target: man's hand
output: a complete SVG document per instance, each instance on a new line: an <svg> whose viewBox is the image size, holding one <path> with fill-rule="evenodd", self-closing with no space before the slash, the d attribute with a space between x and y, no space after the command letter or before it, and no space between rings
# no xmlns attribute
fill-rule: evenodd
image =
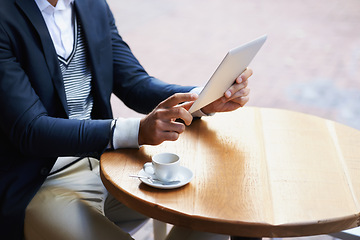
<svg viewBox="0 0 360 240"><path fill-rule="evenodd" d="M190 125L192 121L192 115L187 111L190 107L197 98L197 94L187 93L177 93L162 102L148 115L140 121L139 135L138 140L139 145L157 145L165 141L173 141L177 140L179 136L185 129L184 122L186 125ZM176 119L182 119L184 123L177 122Z"/></svg>
<svg viewBox="0 0 360 240"><path fill-rule="evenodd" d="M235 83L225 92L224 96L206 106L200 110L206 114L218 112L226 112L235 110L245 105L249 100L248 96L250 92L250 88L247 88L248 83L248 79L253 73L251 69L247 68L235 81Z"/></svg>

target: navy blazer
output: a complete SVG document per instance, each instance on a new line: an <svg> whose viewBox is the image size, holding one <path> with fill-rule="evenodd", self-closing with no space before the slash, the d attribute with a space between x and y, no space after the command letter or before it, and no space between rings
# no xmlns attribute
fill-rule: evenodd
<svg viewBox="0 0 360 240"><path fill-rule="evenodd" d="M133 55L118 33L113 16L105 0L75 0L75 7L78 20L81 22L85 36L92 73L92 93L94 102L91 121L69 120L62 76L55 49L43 18L34 0L0 0L0 192L0 235L6 239L21 239L23 235L23 223L25 208L45 180L57 157L62 156L99 156L109 143L112 114L110 99L112 92L129 107L141 113L148 113L160 102L176 92L188 92L193 88L167 84L148 75Z"/></svg>

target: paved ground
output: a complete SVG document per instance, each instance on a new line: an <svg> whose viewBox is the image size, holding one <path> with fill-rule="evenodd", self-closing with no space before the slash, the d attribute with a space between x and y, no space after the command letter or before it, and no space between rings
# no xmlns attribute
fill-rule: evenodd
<svg viewBox="0 0 360 240"><path fill-rule="evenodd" d="M360 130L360 0L292 0L276 0L270 1L258 0L108 0L115 16L120 33L129 44L140 61L149 73L168 82L190 85L204 85L228 50L232 48L266 33L268 40L251 65L254 71L250 84L251 90L251 99L247 106L256 106L288 109L316 115L346 124ZM119 101L113 100L115 116L136 116L136 114L128 110Z"/></svg>

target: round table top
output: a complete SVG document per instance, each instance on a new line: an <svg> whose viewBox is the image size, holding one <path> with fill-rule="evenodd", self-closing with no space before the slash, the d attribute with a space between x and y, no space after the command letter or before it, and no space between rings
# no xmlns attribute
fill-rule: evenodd
<svg viewBox="0 0 360 240"><path fill-rule="evenodd" d="M285 110L250 107L246 107L230 113L224 113L194 121L176 142L165 142L157 146L144 146L139 149L127 149L105 152L101 158L101 178L111 194L128 206L150 217L176 225L203 231L239 236L260 237L292 237L331 233L358 226L360 226L360 131L335 122L310 115ZM195 175L190 183L180 188L168 190L152 188L135 178L130 178L129 175L138 173L145 162L150 162L153 155L162 152L172 152L181 156L181 165L190 169Z"/></svg>

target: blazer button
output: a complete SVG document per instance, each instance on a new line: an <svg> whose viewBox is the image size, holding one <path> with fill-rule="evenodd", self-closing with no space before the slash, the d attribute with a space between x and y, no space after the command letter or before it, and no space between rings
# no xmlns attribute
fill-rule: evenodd
<svg viewBox="0 0 360 240"><path fill-rule="evenodd" d="M42 169L41 167L40 174L46 176L49 174L49 169L47 167L43 167Z"/></svg>

